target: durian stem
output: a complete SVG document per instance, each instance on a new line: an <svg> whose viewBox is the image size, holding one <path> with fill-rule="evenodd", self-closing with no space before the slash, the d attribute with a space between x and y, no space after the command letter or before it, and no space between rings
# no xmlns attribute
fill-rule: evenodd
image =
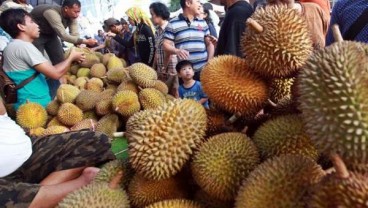
<svg viewBox="0 0 368 208"><path fill-rule="evenodd" d="M241 133L246 134L248 130L248 126L245 126L241 132Z"/></svg>
<svg viewBox="0 0 368 208"><path fill-rule="evenodd" d="M247 18L249 19L246 22L247 26L248 26L254 29L256 32L261 33L262 33L264 29L258 22L251 18Z"/></svg>
<svg viewBox="0 0 368 208"><path fill-rule="evenodd" d="M330 158L333 164L335 169L338 176L339 177L343 179L343 178L347 178L349 177L349 173L346 167L346 166L341 158L338 154L334 153L332 154L331 154Z"/></svg>
<svg viewBox="0 0 368 208"><path fill-rule="evenodd" d="M236 122L241 116L241 114L239 113L237 113L235 114L228 119L227 124L232 124Z"/></svg>
<svg viewBox="0 0 368 208"><path fill-rule="evenodd" d="M123 137L125 134L125 132L116 132L112 134L114 135L112 136L117 137Z"/></svg>
<svg viewBox="0 0 368 208"><path fill-rule="evenodd" d="M92 131L95 131L95 126L92 119L90 119L91 127L92 127Z"/></svg>
<svg viewBox="0 0 368 208"><path fill-rule="evenodd" d="M269 104L273 107L276 107L278 105L271 100L269 99L267 100L268 104Z"/></svg>
<svg viewBox="0 0 368 208"><path fill-rule="evenodd" d="M335 42L342 42L344 41L340 30L338 24L334 24L333 26L332 24L332 29L333 35Z"/></svg>
<svg viewBox="0 0 368 208"><path fill-rule="evenodd" d="M138 86L138 88L141 92L143 89L145 89L140 86Z"/></svg>
<svg viewBox="0 0 368 208"><path fill-rule="evenodd" d="M118 188L123 176L123 171L119 171L111 180L109 184L109 188L113 189L117 189Z"/></svg>

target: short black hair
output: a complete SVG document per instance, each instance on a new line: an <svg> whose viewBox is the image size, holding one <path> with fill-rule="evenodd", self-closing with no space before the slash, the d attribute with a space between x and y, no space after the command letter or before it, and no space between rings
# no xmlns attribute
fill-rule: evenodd
<svg viewBox="0 0 368 208"><path fill-rule="evenodd" d="M213 10L213 7L211 3L205 3L202 5L204 9L211 10Z"/></svg>
<svg viewBox="0 0 368 208"><path fill-rule="evenodd" d="M180 0L180 4L182 9L184 9L186 6L186 1L188 1L192 2L192 0Z"/></svg>
<svg viewBox="0 0 368 208"><path fill-rule="evenodd" d="M192 67L193 69L193 63L188 60L181 60L183 61L179 61L176 66L176 69L177 73L180 73L180 71L184 66L188 66L188 65Z"/></svg>
<svg viewBox="0 0 368 208"><path fill-rule="evenodd" d="M76 4L78 7L81 7L81 4L79 0L64 0L62 6L63 7L69 7L69 8Z"/></svg>
<svg viewBox="0 0 368 208"><path fill-rule="evenodd" d="M160 17L164 20L168 20L170 18L170 14L169 10L166 5L160 2L155 2L151 4L149 8L153 10L152 11L156 14L155 15Z"/></svg>
<svg viewBox="0 0 368 208"><path fill-rule="evenodd" d="M27 16L31 17L31 16L28 12L23 9L9 9L5 11L0 15L0 25L6 33L7 32L12 38L16 38L19 34L21 32L19 28L18 29L18 24L25 24L25 17Z"/></svg>

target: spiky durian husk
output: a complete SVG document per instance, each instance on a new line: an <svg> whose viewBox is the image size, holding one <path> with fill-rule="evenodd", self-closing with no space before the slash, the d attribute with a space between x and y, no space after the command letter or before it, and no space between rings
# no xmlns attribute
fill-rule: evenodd
<svg viewBox="0 0 368 208"><path fill-rule="evenodd" d="M308 27L305 20L296 9L290 9L285 6L267 6L264 8L257 9L251 18L258 22L263 28L263 32L259 33L248 26L240 43L244 55L245 55L250 67L252 68L258 73L265 77L278 78L282 78L294 76L298 69L303 66L311 54L313 49Z"/></svg>
<svg viewBox="0 0 368 208"><path fill-rule="evenodd" d="M196 202L188 200L178 199L174 200L169 200L158 202L154 204L148 206L145 208L202 208L202 206Z"/></svg>

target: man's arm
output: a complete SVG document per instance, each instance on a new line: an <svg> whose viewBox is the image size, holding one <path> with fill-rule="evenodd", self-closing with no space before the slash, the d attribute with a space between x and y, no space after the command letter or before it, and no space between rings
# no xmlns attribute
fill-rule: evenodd
<svg viewBox="0 0 368 208"><path fill-rule="evenodd" d="M188 51L183 49L179 49L175 48L174 43L173 41L166 39L163 42L163 48L165 52L167 55L171 55L175 54L177 55L179 59L184 60L189 58L189 53Z"/></svg>
<svg viewBox="0 0 368 208"><path fill-rule="evenodd" d="M0 115L5 115L7 111L6 110L5 106L1 97L0 98Z"/></svg>
<svg viewBox="0 0 368 208"><path fill-rule="evenodd" d="M207 47L208 60L212 59L214 56L215 48L212 42L211 41L210 37L207 37L206 35L205 39L206 49Z"/></svg>

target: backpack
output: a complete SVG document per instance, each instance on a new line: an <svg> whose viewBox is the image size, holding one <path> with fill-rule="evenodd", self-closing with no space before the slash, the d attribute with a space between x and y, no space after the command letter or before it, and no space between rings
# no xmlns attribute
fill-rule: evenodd
<svg viewBox="0 0 368 208"><path fill-rule="evenodd" d="M0 69L0 90L1 96L5 102L5 103L9 104L16 103L17 101L17 90L23 87L34 79L39 75L39 72L37 72L30 77L23 81L18 85L15 84L12 79L10 79L4 71L3 68L3 56L4 55L0 54L1 57L0 62L1 60Z"/></svg>

